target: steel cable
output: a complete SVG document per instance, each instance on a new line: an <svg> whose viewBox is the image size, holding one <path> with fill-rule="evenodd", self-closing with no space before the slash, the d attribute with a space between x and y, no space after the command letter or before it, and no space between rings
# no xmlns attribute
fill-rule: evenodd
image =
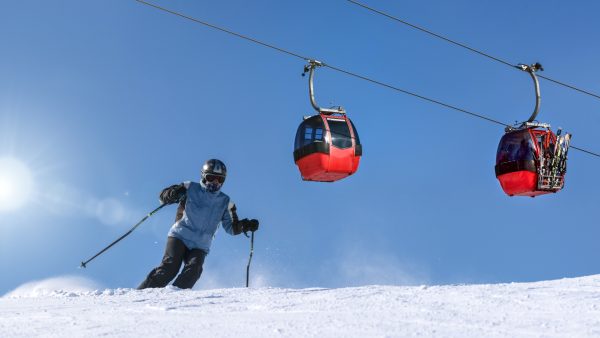
<svg viewBox="0 0 600 338"><path fill-rule="evenodd" d="M394 90L447 108L460 112L497 124L504 126L510 126L510 125L496 120L483 115L479 114L418 94L414 93L380 81L325 63L322 63L323 66L338 72ZM183 18L240 38L277 51L295 57L308 61L312 59L299 54L264 42L206 22L189 16L142 0L134 0L140 3ZM572 146L572 148L600 158L600 154Z"/></svg>
<svg viewBox="0 0 600 338"><path fill-rule="evenodd" d="M390 19L408 26L425 33L450 43L500 63L508 66L514 69L516 65L481 51L466 45L424 28L413 24L384 12L376 9L354 0L345 0L351 3L375 13L386 17ZM544 76L538 74L537 76L554 83L590 96L600 99L600 95L591 92L557 80Z"/></svg>

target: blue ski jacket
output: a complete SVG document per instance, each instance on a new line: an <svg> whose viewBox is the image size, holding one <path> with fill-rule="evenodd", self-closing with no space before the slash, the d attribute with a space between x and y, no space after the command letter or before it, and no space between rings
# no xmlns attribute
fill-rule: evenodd
<svg viewBox="0 0 600 338"><path fill-rule="evenodd" d="M228 234L235 235L240 233L242 229L237 229L238 217L237 217L235 204L231 201L229 196L220 191L214 192L209 192L202 183L186 181L182 183L186 190L185 197L180 203L175 223L171 226L168 236L178 238L185 244L188 249L200 249L204 251L208 254L214 237L220 224Z"/></svg>

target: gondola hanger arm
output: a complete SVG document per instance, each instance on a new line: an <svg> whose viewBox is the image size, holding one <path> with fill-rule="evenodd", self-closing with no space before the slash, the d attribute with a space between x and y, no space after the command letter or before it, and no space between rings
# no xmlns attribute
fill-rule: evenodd
<svg viewBox="0 0 600 338"><path fill-rule="evenodd" d="M540 63L536 63L531 65L521 64L514 67L520 69L529 73L534 83L534 87L536 99L535 107L533 112L531 116L530 116L528 120L522 123L521 127L526 127L534 121L538 115L541 102L541 96L540 92L539 81L535 73L538 71L543 71L543 67Z"/></svg>
<svg viewBox="0 0 600 338"><path fill-rule="evenodd" d="M332 108L322 108L316 103L314 93L314 73L316 68L324 66L324 64L317 60L308 60L308 64L304 66L304 71L302 75L304 76L309 71L309 96L311 104L316 111L320 114L328 114L326 115L335 114L345 114L344 108L340 106Z"/></svg>

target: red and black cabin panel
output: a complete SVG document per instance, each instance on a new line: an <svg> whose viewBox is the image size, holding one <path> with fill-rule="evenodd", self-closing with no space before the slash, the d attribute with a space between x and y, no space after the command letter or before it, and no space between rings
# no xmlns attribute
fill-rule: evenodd
<svg viewBox="0 0 600 338"><path fill-rule="evenodd" d="M552 131L529 128L525 129L520 129L507 132L501 139L498 147L496 159L495 173L505 193L510 196L528 196L532 197L557 191L561 188L545 189L540 186L540 173L543 172L540 167L544 162L542 157L552 153L556 144L556 136Z"/></svg>
<svg viewBox="0 0 600 338"><path fill-rule="evenodd" d="M301 173L302 179L308 181L333 182L352 175L357 171L362 153L362 147L355 127L351 120L344 114L339 115L325 114L319 114L307 118L301 123L297 130L294 148L294 160Z"/></svg>

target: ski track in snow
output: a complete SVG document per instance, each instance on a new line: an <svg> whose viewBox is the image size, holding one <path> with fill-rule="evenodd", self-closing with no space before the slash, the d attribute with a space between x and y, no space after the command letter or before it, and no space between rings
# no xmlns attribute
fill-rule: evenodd
<svg viewBox="0 0 600 338"><path fill-rule="evenodd" d="M418 336L467 337L600 337L600 275L529 283L426 286L369 286L333 289L311 288L303 289L261 288L240 288L190 291L173 288L137 290L129 289L111 289L92 291L78 291L58 290L31 296L6 296L0 299L0 337L27 337L42 336L65 337L102 336L114 337L395 337Z"/></svg>

